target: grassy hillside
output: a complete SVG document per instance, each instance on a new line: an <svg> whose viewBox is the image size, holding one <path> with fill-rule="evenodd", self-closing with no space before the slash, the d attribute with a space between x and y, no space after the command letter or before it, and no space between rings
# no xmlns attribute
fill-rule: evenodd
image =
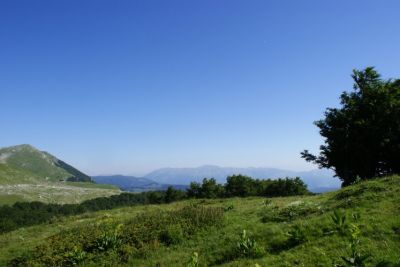
<svg viewBox="0 0 400 267"><path fill-rule="evenodd" d="M14 184L27 183L31 184L40 182L40 176L37 175L28 171L20 169L10 166L9 165L0 163L0 185L7 185Z"/></svg>
<svg viewBox="0 0 400 267"><path fill-rule="evenodd" d="M88 199L121 193L118 188L111 186L88 183L90 177L46 152L40 151L29 145L19 145L0 149L0 205L8 204L12 204L18 201L39 201L47 203L77 203ZM75 182L66 182L71 180Z"/></svg>
<svg viewBox="0 0 400 267"><path fill-rule="evenodd" d="M46 203L53 203L66 204L79 203L85 200L100 197L110 196L121 193L119 189L108 185L104 185L88 183L62 182L57 183L55 182L47 182L49 183L26 184L20 184L0 185L0 205L8 204L12 204L18 201L30 202L33 201L38 201Z"/></svg>
<svg viewBox="0 0 400 267"><path fill-rule="evenodd" d="M400 176L394 176L360 183L337 191L314 196L275 198L269 199L258 197L209 200L191 200L162 205L146 205L85 214L78 216L60 218L49 224L20 229L0 236L0 267L13 259L16 266L40 266L53 264L91 266L186 266L194 252L198 253L198 266L274 266L329 266L345 264L342 257L349 258L351 253L350 244L357 248L355 254L368 255L365 266L376 266L385 262L400 263ZM247 237L241 236L245 229ZM382 266L397 266L387 264Z"/></svg>
<svg viewBox="0 0 400 267"><path fill-rule="evenodd" d="M28 183L34 183L38 181L44 181L57 182L61 180L86 181L91 181L90 177L86 175L69 165L46 152L41 151L29 145L24 144L0 149L0 163L1 169L7 168L15 172L22 172L26 175L21 176L16 174L11 177L0 171L0 184L21 183L21 182ZM26 174L32 174L29 176Z"/></svg>

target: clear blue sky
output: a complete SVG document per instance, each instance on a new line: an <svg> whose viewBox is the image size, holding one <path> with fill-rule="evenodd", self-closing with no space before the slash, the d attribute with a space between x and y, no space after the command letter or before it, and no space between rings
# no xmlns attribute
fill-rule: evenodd
<svg viewBox="0 0 400 267"><path fill-rule="evenodd" d="M322 141L312 121L321 118L326 107L337 106L340 92L352 89L350 74L352 69L373 65L386 77L400 77L400 0L368 1L364 0L300 1L254 1L185 1L99 1L59 1L5 0L0 2L0 117L1 121L0 147L28 143L53 154L90 174L141 174L160 167L187 167L208 164L243 167L252 166L274 167L297 170L305 170L314 168L300 158L299 152L306 148L315 152Z"/></svg>

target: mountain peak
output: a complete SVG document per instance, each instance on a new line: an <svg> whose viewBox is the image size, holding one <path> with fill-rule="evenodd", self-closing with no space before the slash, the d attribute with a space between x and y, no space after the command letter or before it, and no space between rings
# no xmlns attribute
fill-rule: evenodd
<svg viewBox="0 0 400 267"><path fill-rule="evenodd" d="M38 151L38 149L37 149L31 145L29 144L19 144L21 145L17 145L4 148L2 149L13 150L34 150ZM0 150L2 150L1 148Z"/></svg>
<svg viewBox="0 0 400 267"><path fill-rule="evenodd" d="M197 168L199 168L199 169L203 168L204 169L220 169L221 167L216 165L206 164L207 165L203 165Z"/></svg>
<svg viewBox="0 0 400 267"><path fill-rule="evenodd" d="M67 180L70 181L91 181L91 178L64 162L52 155L46 152L38 150L38 149L28 144L22 144L14 146L2 148L0 150L0 163L6 166L2 168L6 167L16 171L24 172L29 177L35 177L36 180L53 181ZM6 174L2 175L0 172L0 180L8 179Z"/></svg>

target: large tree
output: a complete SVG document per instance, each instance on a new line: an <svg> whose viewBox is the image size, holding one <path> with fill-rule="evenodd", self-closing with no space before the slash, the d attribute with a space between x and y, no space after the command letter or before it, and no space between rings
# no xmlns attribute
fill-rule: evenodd
<svg viewBox="0 0 400 267"><path fill-rule="evenodd" d="M343 92L341 96L341 108L327 108L324 118L314 123L320 129L320 133L324 140L324 144L320 146L320 154L316 156L306 150L301 153L306 160L315 163L321 168L328 168L334 170L336 174L342 181L343 186L351 184L358 178L365 179L395 173L400 173L400 80L383 80L373 67L369 67L363 70L354 70L352 76L354 83L353 92Z"/></svg>

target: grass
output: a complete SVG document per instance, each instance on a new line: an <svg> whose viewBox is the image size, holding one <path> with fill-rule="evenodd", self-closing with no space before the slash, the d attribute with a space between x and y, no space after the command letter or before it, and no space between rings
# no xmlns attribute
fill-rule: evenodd
<svg viewBox="0 0 400 267"><path fill-rule="evenodd" d="M99 262L113 266L186 266L190 263L199 266L282 266L324 266L345 265L342 257L350 258L352 252L350 246L352 242L347 230L356 225L360 232L357 237L357 253L370 256L365 260L366 266L376 266L380 261L400 262L400 176L393 176L364 182L337 191L314 196L275 198L269 199L258 197L205 200L188 200L170 204L137 206L84 214L77 216L60 218L49 224L23 228L0 236L0 266L5 266L12 259L25 254L32 255L37 247L45 244L52 240L58 240L60 246L64 246L68 239L65 234L71 231L84 240L94 236L111 243L110 247L118 248L95 252L95 260L88 260L89 253L72 247L66 252L82 266L98 266ZM126 245L134 243L125 238L115 243L115 236L104 235L93 230L108 224L112 221L112 225L146 225L150 222L159 220L157 214L168 214L173 211L174 217L183 215L178 212L188 207L212 207L224 210L223 219L218 226L200 227L188 232L187 228L168 220L152 228L151 233L163 230L165 235L156 234L142 244L149 249L139 253ZM132 236L130 228L126 227L121 229L121 236ZM190 220L198 221L196 213L190 212ZM238 253L238 246L243 252L250 246L249 253ZM122 260L121 251L130 256ZM247 233L243 237L243 229ZM143 218L143 214L150 216Z"/></svg>
<svg viewBox="0 0 400 267"><path fill-rule="evenodd" d="M66 185L71 186L79 187L84 188L104 189L118 190L120 189L116 186L107 184L101 184L86 182L65 182Z"/></svg>
<svg viewBox="0 0 400 267"><path fill-rule="evenodd" d="M0 205L12 204L18 201L40 201L46 203L51 203L68 204L79 203L85 200L100 197L109 196L121 193L121 192L118 188L111 186L91 183L77 182L40 182L42 183L30 184L26 183L20 184L0 185Z"/></svg>
<svg viewBox="0 0 400 267"><path fill-rule="evenodd" d="M10 194L12 193L8 194L0 195L0 205L11 205L17 202L21 202L25 201L24 197L21 196L17 194Z"/></svg>
<svg viewBox="0 0 400 267"><path fill-rule="evenodd" d="M47 153L39 151L28 145L18 146L0 149L0 205L10 205L19 201L39 201L49 203L57 203L61 204L72 203L78 203L88 199L107 196L120 193L119 189L113 186L81 182L60 182L72 175L62 168L56 166L57 159ZM67 166L71 169L73 167Z"/></svg>
<svg viewBox="0 0 400 267"><path fill-rule="evenodd" d="M56 182L46 181L38 176L27 171L11 167L5 164L0 164L0 205L10 205L19 201L39 201L47 203L58 203L62 204L69 203L78 203L88 199L99 197L108 196L122 192L116 186L82 182Z"/></svg>
<svg viewBox="0 0 400 267"><path fill-rule="evenodd" d="M26 183L37 183L40 179L40 177L27 171L9 166L5 164L0 163L0 186L3 185L15 184Z"/></svg>
<svg viewBox="0 0 400 267"><path fill-rule="evenodd" d="M67 178L71 176L65 169L61 168L55 166L56 159L52 156L50 154L44 153L36 149L29 145L22 145L18 146L10 147L0 149L0 154L9 155L6 160L7 165L17 170L21 170L29 172L41 178L42 180L45 179L49 181L58 181Z"/></svg>

